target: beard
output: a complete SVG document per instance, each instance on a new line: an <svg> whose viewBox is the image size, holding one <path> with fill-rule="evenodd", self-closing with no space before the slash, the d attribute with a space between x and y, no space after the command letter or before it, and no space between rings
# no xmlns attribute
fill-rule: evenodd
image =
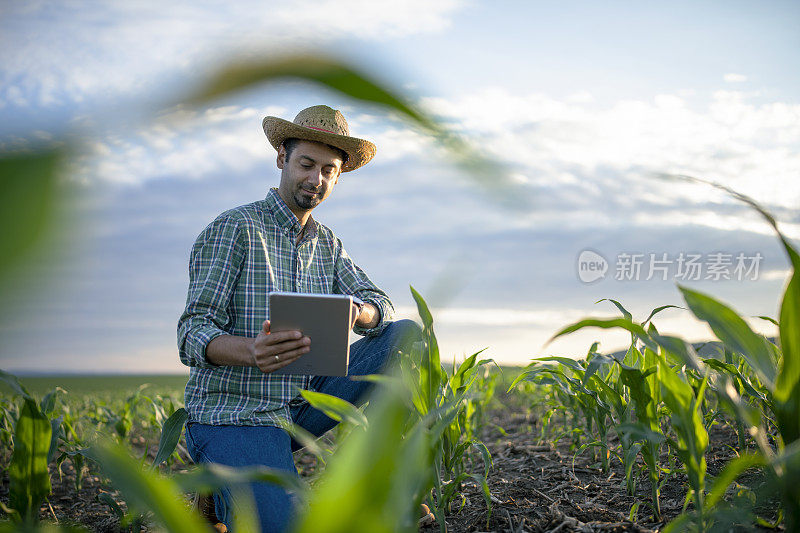
<svg viewBox="0 0 800 533"><path fill-rule="evenodd" d="M322 191L318 192L312 196L309 196L305 191L305 189L302 189L294 195L295 202L299 208L306 209L310 209L318 205L321 201L321 195Z"/></svg>

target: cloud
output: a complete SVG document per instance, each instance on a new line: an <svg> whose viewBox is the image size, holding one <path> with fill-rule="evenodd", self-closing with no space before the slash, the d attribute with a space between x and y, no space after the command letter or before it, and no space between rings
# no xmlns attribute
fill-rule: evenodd
<svg viewBox="0 0 800 533"><path fill-rule="evenodd" d="M748 77L746 75L734 73L727 73L723 76L723 80L727 83L741 83L747 81Z"/></svg>
<svg viewBox="0 0 800 533"><path fill-rule="evenodd" d="M604 169L613 171L613 180L622 180L623 184L653 172L689 174L725 184L766 204L792 209L800 204L800 182L796 178L800 168L800 104L776 103L751 104L744 92L718 91L711 96L709 105L701 109L691 108L681 96L667 94L657 95L650 100L625 100L606 107L587 102L555 98L540 94L520 94L496 87L465 95L456 99L428 98L423 101L427 107L477 137L477 143L490 149L505 160L513 162L534 185L578 188L574 179L575 169L584 175L599 174ZM669 203L696 203L697 188L671 184L658 185L648 182L652 198L665 197ZM712 194L721 202L728 202L724 195ZM602 185L612 185L607 179Z"/></svg>
<svg viewBox="0 0 800 533"><path fill-rule="evenodd" d="M342 39L384 40L405 37L414 33L439 31L450 25L450 17L461 5L457 0L429 3L422 0L395 0L388 2L366 2L362 0L294 0L261 2L253 0L232 3L173 1L167 10L160 2L87 3L51 2L4 4L0 25L0 48L9 51L0 58L0 106L45 107L71 103L92 102L115 96L139 96L196 78L231 53L256 56L283 51L288 46L319 46Z"/></svg>

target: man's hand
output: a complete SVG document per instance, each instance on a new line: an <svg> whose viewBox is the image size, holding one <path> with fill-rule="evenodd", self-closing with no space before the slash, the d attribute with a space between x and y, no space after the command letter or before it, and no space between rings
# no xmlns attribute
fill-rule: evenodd
<svg viewBox="0 0 800 533"><path fill-rule="evenodd" d="M310 350L310 338L302 336L302 332L294 330L270 333L270 320L265 320L259 333L252 344L251 351L253 365L257 367L264 373L271 373L291 363Z"/></svg>
<svg viewBox="0 0 800 533"><path fill-rule="evenodd" d="M350 328L352 329L355 325L360 315L361 311L362 308L358 305L352 302L351 307L351 324Z"/></svg>

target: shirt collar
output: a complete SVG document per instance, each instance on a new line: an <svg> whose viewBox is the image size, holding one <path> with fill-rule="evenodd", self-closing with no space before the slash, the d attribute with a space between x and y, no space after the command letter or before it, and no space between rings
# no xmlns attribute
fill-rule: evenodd
<svg viewBox="0 0 800 533"><path fill-rule="evenodd" d="M282 228L294 231L299 231L302 227L299 221L280 196L277 188L273 187L268 191L265 201L268 208L273 214L277 224ZM316 222L310 215L307 221L306 233L309 238L315 237L317 233Z"/></svg>

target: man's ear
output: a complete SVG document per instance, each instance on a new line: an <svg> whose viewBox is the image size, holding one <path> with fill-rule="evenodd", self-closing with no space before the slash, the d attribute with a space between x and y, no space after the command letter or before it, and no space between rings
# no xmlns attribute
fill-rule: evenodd
<svg viewBox="0 0 800 533"><path fill-rule="evenodd" d="M284 167L286 160L286 151L285 147L282 145L278 148L277 161L276 159L277 167L277 168L282 170Z"/></svg>

